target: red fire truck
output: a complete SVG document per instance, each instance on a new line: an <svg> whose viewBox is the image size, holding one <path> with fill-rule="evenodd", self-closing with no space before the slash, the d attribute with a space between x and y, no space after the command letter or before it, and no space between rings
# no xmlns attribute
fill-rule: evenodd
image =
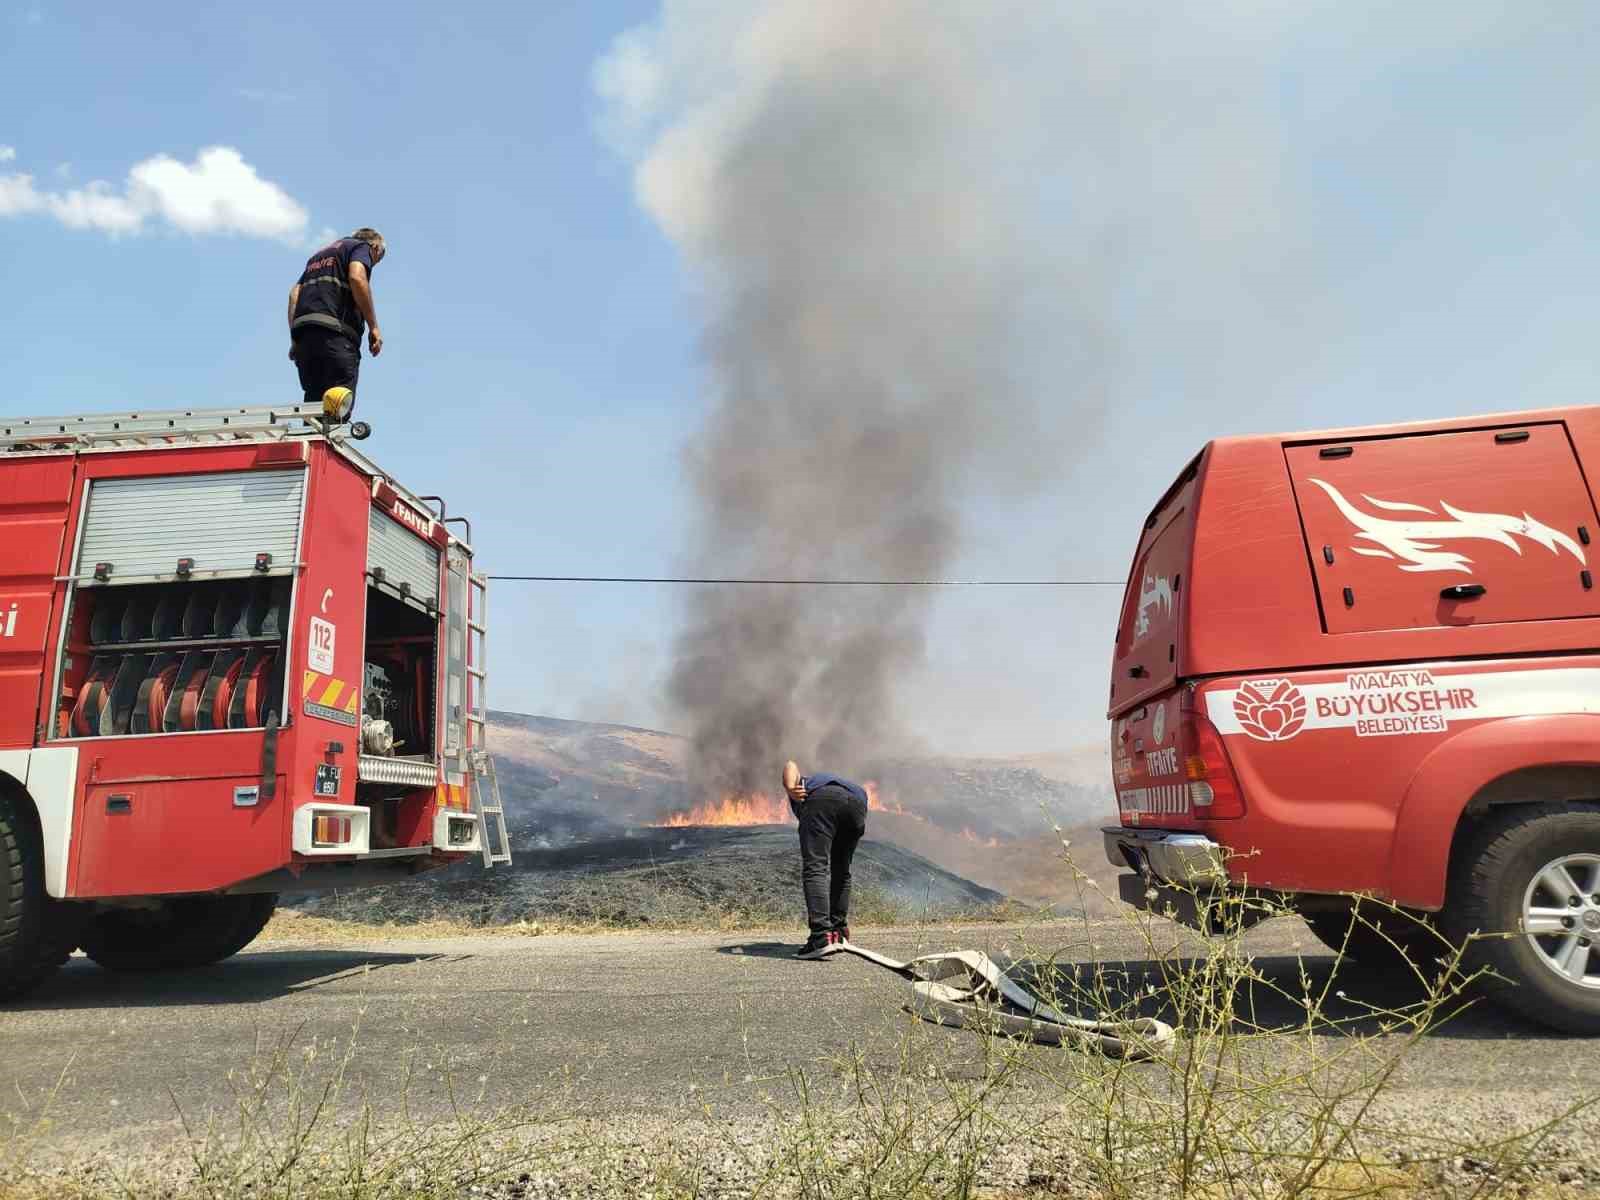
<svg viewBox="0 0 1600 1200"><path fill-rule="evenodd" d="M175 968L214 962L243 949L264 927L280 894L395 881L479 855L486 867L510 861L508 837L485 737L485 578L473 572L469 524L391 479L353 445L347 426L324 426L321 411L308 406L0 420L0 997L18 995L55 970L76 947L111 969Z"/></svg>
<svg viewBox="0 0 1600 1200"><path fill-rule="evenodd" d="M1105 847L1131 903L1168 902L1161 884L1267 892L1295 904L1319 938L1373 964L1441 950L1430 924L1506 981L1494 993L1506 1005L1559 1028L1600 1033L1600 589L1595 588L1596 480L1600 480L1600 408L1581 407L1392 426L1213 440L1190 462L1146 519L1129 575L1113 655L1109 716L1120 824L1105 831ZM1350 920L1352 900L1363 895L1401 908L1373 912L1376 928Z"/></svg>

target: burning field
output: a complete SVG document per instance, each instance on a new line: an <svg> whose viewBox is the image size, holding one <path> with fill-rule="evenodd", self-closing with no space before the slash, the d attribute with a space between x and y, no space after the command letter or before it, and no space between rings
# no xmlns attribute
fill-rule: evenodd
<svg viewBox="0 0 1600 1200"><path fill-rule="evenodd" d="M783 793L755 791L700 798L688 778L686 740L658 731L495 712L489 733L513 839L514 869L485 873L475 861L424 883L290 902L301 909L372 921L408 923L445 913L487 924L525 921L586 925L672 927L795 922L800 916L796 823ZM1052 821L1063 825L1079 868L1094 876L1108 875L1095 827L1110 807L1104 790L1073 779L1097 768L1092 754L1086 764L1054 759L891 762L862 781L869 791L868 829L856 860L861 922L987 911L1003 899L1076 911L1086 897L1074 884Z"/></svg>
<svg viewBox="0 0 1600 1200"><path fill-rule="evenodd" d="M284 896L285 908L374 927L470 926L521 931L753 929L804 931L796 821L782 792L758 790L699 799L689 778L686 740L660 731L492 711L489 733L513 842L514 865L487 873L476 860L405 883L317 896ZM861 780L870 794L867 830L853 861L852 924L861 927L1111 912L1119 903L1097 831L1112 803L1106 789L1076 780L1099 769L1098 750L1080 758L1057 756L1009 760L891 761Z"/></svg>
<svg viewBox="0 0 1600 1200"><path fill-rule="evenodd" d="M684 863L702 854L716 858L719 843L743 853L760 847L778 854L763 870L786 872L796 863L795 817L778 787L704 796L689 778L692 755L687 740L661 731L494 712L490 729L519 861L555 870L566 858L545 860L547 853L579 852L586 871L597 871L608 854L618 864L634 863L633 849L649 847L659 862ZM1111 808L1097 747L1081 754L1012 759L888 761L861 778L869 797L867 844L896 848L957 880L1025 903L1075 906L1080 901L1053 825L1059 823L1072 843L1077 867L1093 876L1107 873L1096 830ZM724 880L738 876L718 865L710 874ZM894 859L911 871L910 859Z"/></svg>

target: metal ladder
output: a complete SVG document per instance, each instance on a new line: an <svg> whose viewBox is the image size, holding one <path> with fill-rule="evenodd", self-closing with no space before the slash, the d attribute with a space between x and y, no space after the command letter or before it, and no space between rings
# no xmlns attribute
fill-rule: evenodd
<svg viewBox="0 0 1600 1200"><path fill-rule="evenodd" d="M486 868L512 862L509 837L493 758L487 751L486 664L487 576L468 570L467 651L467 700L468 752L475 808L482 818L483 860Z"/></svg>
<svg viewBox="0 0 1600 1200"><path fill-rule="evenodd" d="M321 405L302 403L210 409L181 409L8 418L0 415L0 455L48 454L75 451L160 448L321 438L368 475L383 478L424 513L432 508L352 444L350 425L325 425Z"/></svg>
<svg viewBox="0 0 1600 1200"><path fill-rule="evenodd" d="M279 439L322 432L321 406L301 403L292 405L202 409L147 410L132 412L10 418L0 418L0 450L18 452L116 446L134 448L177 444Z"/></svg>

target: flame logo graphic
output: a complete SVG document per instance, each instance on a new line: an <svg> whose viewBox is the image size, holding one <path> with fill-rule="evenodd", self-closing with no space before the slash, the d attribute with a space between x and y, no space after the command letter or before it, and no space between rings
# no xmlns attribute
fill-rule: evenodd
<svg viewBox="0 0 1600 1200"><path fill-rule="evenodd" d="M1174 594L1169 580L1163 576L1146 574L1142 581L1135 625L1135 640L1144 636L1150 629L1150 608L1159 607L1164 616L1170 617L1174 598Z"/></svg>
<svg viewBox="0 0 1600 1200"><path fill-rule="evenodd" d="M1383 512L1417 514L1430 519L1394 518L1363 511L1325 480L1311 478L1358 531L1356 539L1373 545L1350 547L1355 554L1397 560L1401 571L1412 573L1455 572L1472 575L1472 559L1457 551L1441 548L1440 542L1478 539L1497 542L1521 556L1520 536L1543 546L1554 555L1566 550L1582 565L1587 565L1583 549L1571 538L1524 513L1520 518L1506 514L1469 512L1440 501L1439 508L1448 519L1439 519L1439 514L1425 506L1381 500L1365 494L1360 498Z"/></svg>

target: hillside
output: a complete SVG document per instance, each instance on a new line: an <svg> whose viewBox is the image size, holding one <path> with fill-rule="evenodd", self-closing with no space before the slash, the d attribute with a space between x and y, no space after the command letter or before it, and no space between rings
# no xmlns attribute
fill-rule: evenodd
<svg viewBox="0 0 1600 1200"><path fill-rule="evenodd" d="M688 741L676 735L660 731L495 711L490 713L490 743L503 779L515 779L518 791L532 800L531 813L558 812L617 831L634 825L651 824L717 798L698 791L687 778ZM955 834L967 830L977 839L1030 837L1049 829L1053 822L1071 826L1100 821L1110 814L1109 765L1104 746L1012 758L886 759L865 765L854 773L874 783L886 809L911 813Z"/></svg>
<svg viewBox="0 0 1600 1200"><path fill-rule="evenodd" d="M1007 840L976 841L933 825L885 813L872 813L868 822L869 835L905 848L972 882L1001 892L1020 904L1052 906L1065 912L1080 908L1095 912L1108 911L1111 905L1078 883L1080 873L1098 884L1104 896L1115 898L1117 870L1106 861L1099 829L1106 821L1062 826L1062 833L1040 832Z"/></svg>
<svg viewBox="0 0 1600 1200"><path fill-rule="evenodd" d="M1052 825L1059 822L1069 839L1076 868L1104 881L1114 874L1100 850L1097 830L1112 814L1104 746L1013 758L886 760L870 768L880 807L869 815L868 840L901 848L962 879L1026 902L1075 906L1079 896ZM630 837L636 845L654 845L651 828L714 798L700 794L686 777L687 740L662 731L492 711L490 735L520 861L556 870L558 863L544 854L586 843L602 855L614 847L623 862ZM787 854L796 858L791 831Z"/></svg>
<svg viewBox="0 0 1600 1200"><path fill-rule="evenodd" d="M514 868L486 874L476 862L405 885L288 901L299 910L364 921L414 921L445 913L488 925L519 921L636 926L795 921L801 916L798 849L793 820L780 802L770 808L777 824L666 825L711 800L687 778L686 740L661 731L493 711L489 731L515 854ZM887 760L872 767L874 804L855 870L863 921L980 911L1006 900L1068 912L1109 907L1074 881L1080 871L1115 896L1114 871L1104 860L1097 828L1112 814L1109 788L1096 781L1103 752L1089 749L1019 758ZM1061 839L1071 842L1069 866Z"/></svg>

